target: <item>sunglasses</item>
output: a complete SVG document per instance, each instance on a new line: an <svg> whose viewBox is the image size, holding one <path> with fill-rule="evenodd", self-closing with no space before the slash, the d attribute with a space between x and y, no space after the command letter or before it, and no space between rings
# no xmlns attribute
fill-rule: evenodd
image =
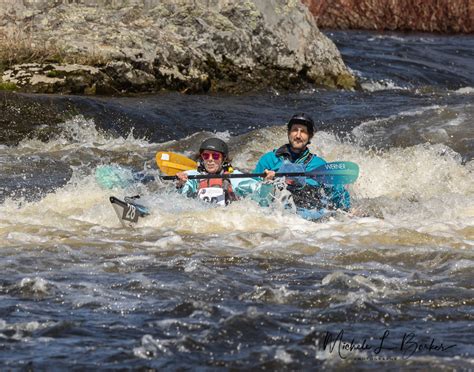
<svg viewBox="0 0 474 372"><path fill-rule="evenodd" d="M222 156L222 154L218 152L203 152L201 155L202 159L204 160L208 160L212 157L213 160L219 160Z"/></svg>

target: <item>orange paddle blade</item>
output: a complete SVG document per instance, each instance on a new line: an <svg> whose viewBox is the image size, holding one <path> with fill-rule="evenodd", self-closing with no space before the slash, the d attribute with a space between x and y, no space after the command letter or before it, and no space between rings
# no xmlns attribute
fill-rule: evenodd
<svg viewBox="0 0 474 372"><path fill-rule="evenodd" d="M168 175L173 176L182 171L197 169L198 166L196 162L182 155L176 153L168 152L157 152L156 157L156 162L159 168L164 174Z"/></svg>

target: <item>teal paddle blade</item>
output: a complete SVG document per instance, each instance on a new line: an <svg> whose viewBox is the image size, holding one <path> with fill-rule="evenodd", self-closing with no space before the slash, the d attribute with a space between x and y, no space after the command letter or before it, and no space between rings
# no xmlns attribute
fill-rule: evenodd
<svg viewBox="0 0 474 372"><path fill-rule="evenodd" d="M357 180L359 173L359 167L356 163L352 162L342 161L337 162L327 163L319 167L314 170L307 173L308 176L322 183L329 184L348 184L353 183Z"/></svg>
<svg viewBox="0 0 474 372"><path fill-rule="evenodd" d="M107 165L103 165L105 166L100 166L96 169L95 176L97 183L102 187L106 189L125 188L131 185L134 181L133 172L129 169L124 168L117 166Z"/></svg>

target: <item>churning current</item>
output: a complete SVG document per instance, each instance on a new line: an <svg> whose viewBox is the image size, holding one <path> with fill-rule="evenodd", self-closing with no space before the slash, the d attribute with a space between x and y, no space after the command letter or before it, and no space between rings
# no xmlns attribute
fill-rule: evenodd
<svg viewBox="0 0 474 372"><path fill-rule="evenodd" d="M52 97L57 106L71 99L82 113L61 124L47 142L30 136L14 146L0 144L0 363L2 369L95 368L124 369L146 368L167 369L215 368L256 369L358 368L371 371L382 368L473 369L474 197L474 36L448 36L355 32L330 32L346 62L361 81L362 89L354 92L311 90L288 94L274 90L246 96L161 94L128 98ZM250 200L242 200L222 209L177 195L169 184L136 185L126 189L106 190L98 186L93 173L100 165L113 164L155 171L154 154L161 149L192 155L201 140L213 134L229 142L235 168L251 171L260 155L286 142L285 122L295 111L309 112L320 126L310 148L330 161L354 161L361 167L358 181L349 187L357 215L343 214L313 224L276 205L263 209ZM134 229L122 227L107 198L112 195L119 197L139 194L153 212Z"/></svg>

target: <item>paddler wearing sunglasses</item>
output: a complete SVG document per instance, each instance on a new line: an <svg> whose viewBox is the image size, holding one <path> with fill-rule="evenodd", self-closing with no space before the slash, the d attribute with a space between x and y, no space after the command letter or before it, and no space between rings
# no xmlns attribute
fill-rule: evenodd
<svg viewBox="0 0 474 372"><path fill-rule="evenodd" d="M230 163L228 146L224 141L218 138L209 138L202 142L199 149L199 157L197 170L186 171L177 173L177 187L181 193L190 197L197 197L204 201L218 204L219 205L226 205L240 197L250 194L256 194L258 198L265 197L271 190L257 181L251 178L230 179L222 178L200 180L188 179L188 175L203 174L219 174L242 173L233 169Z"/></svg>

